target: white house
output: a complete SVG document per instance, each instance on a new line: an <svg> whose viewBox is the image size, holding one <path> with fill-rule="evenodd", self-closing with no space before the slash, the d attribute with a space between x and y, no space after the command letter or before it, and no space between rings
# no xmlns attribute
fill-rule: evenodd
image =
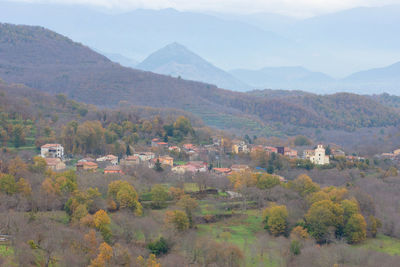
<svg viewBox="0 0 400 267"><path fill-rule="evenodd" d="M58 144L46 144L42 146L41 147L41 157L46 158L58 158L62 159L64 156L64 149L62 145Z"/></svg>
<svg viewBox="0 0 400 267"><path fill-rule="evenodd" d="M318 145L316 149L314 151L314 155L311 156L310 159L311 162L317 165L324 165L329 164L329 157L330 156L326 155L326 151L323 145Z"/></svg>

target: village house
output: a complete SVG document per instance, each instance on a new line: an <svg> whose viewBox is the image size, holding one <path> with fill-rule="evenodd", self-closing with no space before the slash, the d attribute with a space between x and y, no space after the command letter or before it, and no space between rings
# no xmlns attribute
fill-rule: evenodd
<svg viewBox="0 0 400 267"><path fill-rule="evenodd" d="M183 147L184 150L187 151L193 150L197 147L193 144L184 144Z"/></svg>
<svg viewBox="0 0 400 267"><path fill-rule="evenodd" d="M158 159L161 164L161 165L173 167L174 159L172 157L168 156L161 156L156 158L155 158L151 160L152 162L152 166L154 166L154 165L157 161Z"/></svg>
<svg viewBox="0 0 400 267"><path fill-rule="evenodd" d="M90 157L86 157L84 158L77 161L79 162L95 162L96 160Z"/></svg>
<svg viewBox="0 0 400 267"><path fill-rule="evenodd" d="M62 145L58 144L46 144L42 146L41 147L41 157L46 158L58 158L62 159L64 156L64 149Z"/></svg>
<svg viewBox="0 0 400 267"><path fill-rule="evenodd" d="M308 150L304 150L303 153L303 159L308 159L309 161L311 157L314 156L315 152L313 149L306 149Z"/></svg>
<svg viewBox="0 0 400 267"><path fill-rule="evenodd" d="M241 172L245 171L250 170L250 167L247 165L242 165L236 164L231 166L231 170L234 172Z"/></svg>
<svg viewBox="0 0 400 267"><path fill-rule="evenodd" d="M332 156L337 157L345 157L346 155L344 151L340 149L332 149Z"/></svg>
<svg viewBox="0 0 400 267"><path fill-rule="evenodd" d="M185 166L187 167L187 171L194 172L205 172L209 169L207 168L208 164L207 163L200 161L189 161Z"/></svg>
<svg viewBox="0 0 400 267"><path fill-rule="evenodd" d="M49 169L55 171L60 171L65 169L66 168L66 164L63 162L62 162L60 158L45 158L46 164L48 168Z"/></svg>
<svg viewBox="0 0 400 267"><path fill-rule="evenodd" d="M326 155L326 151L323 145L319 144L317 147L314 151L314 155L311 156L310 159L311 162L317 165L324 165L329 164L329 157L330 156Z"/></svg>
<svg viewBox="0 0 400 267"><path fill-rule="evenodd" d="M176 166L171 169L172 171L179 174L183 174L187 172L195 173L200 172L206 172L208 169L208 164L204 162L200 161L191 161L184 165L182 165Z"/></svg>
<svg viewBox="0 0 400 267"><path fill-rule="evenodd" d="M111 164L112 165L118 165L118 157L110 154L111 155L109 155L102 157L96 159L97 162L106 162Z"/></svg>
<svg viewBox="0 0 400 267"><path fill-rule="evenodd" d="M236 154L241 153L249 153L249 149L247 145L244 141L238 140L233 140L232 143L232 153Z"/></svg>
<svg viewBox="0 0 400 267"><path fill-rule="evenodd" d="M228 175L233 171L229 168L213 168L212 170L215 174L222 175Z"/></svg>
<svg viewBox="0 0 400 267"><path fill-rule="evenodd" d="M178 146L171 146L167 149L170 151L173 151L178 153L182 151L181 150Z"/></svg>
<svg viewBox="0 0 400 267"><path fill-rule="evenodd" d="M276 153L276 154L278 153L278 149L276 147L266 146L265 145L264 150L269 154Z"/></svg>
<svg viewBox="0 0 400 267"><path fill-rule="evenodd" d="M179 166L175 166L170 170L173 172L177 174L181 174L181 175L185 173L186 171L186 166L184 165L177 165Z"/></svg>
<svg viewBox="0 0 400 267"><path fill-rule="evenodd" d="M120 166L116 165L111 165L113 166L109 166L104 169L104 174L124 174Z"/></svg>
<svg viewBox="0 0 400 267"><path fill-rule="evenodd" d="M140 163L149 162L150 160L155 158L155 153L153 152L136 152L138 153L134 153L134 157L135 156L139 157Z"/></svg>
<svg viewBox="0 0 400 267"><path fill-rule="evenodd" d="M98 164L94 163L96 162L86 161L81 161L76 164L77 171L96 171L98 167Z"/></svg>
<svg viewBox="0 0 400 267"><path fill-rule="evenodd" d="M297 150L292 149L288 147L285 147L284 150L284 155L291 158L297 158L298 154Z"/></svg>
<svg viewBox="0 0 400 267"><path fill-rule="evenodd" d="M122 165L130 166L140 164L140 160L139 156L138 156L132 155L134 156L128 156L121 160L120 163Z"/></svg>

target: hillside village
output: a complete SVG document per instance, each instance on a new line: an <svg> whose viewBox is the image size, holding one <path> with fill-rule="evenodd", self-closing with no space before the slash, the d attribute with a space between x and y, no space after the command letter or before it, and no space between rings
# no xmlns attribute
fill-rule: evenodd
<svg viewBox="0 0 400 267"><path fill-rule="evenodd" d="M313 149L303 149L301 154L298 150L288 147L279 147L256 145L249 144L242 140L232 140L230 149L226 149L224 145L224 138L213 138L213 143L208 145L197 145L190 143L186 143L181 145L169 144L157 138L152 139L146 151L137 151L133 146L128 146L126 155L119 157L110 154L95 158L89 157L79 158L74 166L68 164L75 158L66 158L64 154L64 147L60 144L46 144L41 147L41 155L46 161L48 168L55 171L62 171L68 168L76 169L78 171L87 171L102 172L106 174L123 174L125 169L129 167L144 166L158 170L162 170L167 169L177 174L209 172L224 176L229 175L233 172L249 171L266 172L273 174L273 172L259 166L254 166L252 169L249 165L241 163L240 156L252 154L279 155L289 160L300 160L316 166L328 166L332 158L342 158L353 161L361 161L365 158L353 156L346 156L345 152L338 148L327 150L323 144L319 144ZM221 166L216 159L223 157L237 158L238 162L233 161L233 164L226 166ZM178 160L182 158L182 153L188 161Z"/></svg>

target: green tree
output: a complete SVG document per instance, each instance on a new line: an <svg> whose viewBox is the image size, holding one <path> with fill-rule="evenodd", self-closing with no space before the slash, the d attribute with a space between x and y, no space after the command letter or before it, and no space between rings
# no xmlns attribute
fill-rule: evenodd
<svg viewBox="0 0 400 267"><path fill-rule="evenodd" d="M167 190L164 186L157 184L158 185L154 185L151 190L151 196L153 207L158 208L162 208L166 206L166 202L168 199L169 195Z"/></svg>
<svg viewBox="0 0 400 267"><path fill-rule="evenodd" d="M265 226L264 228L268 230L271 234L276 236L280 235L285 234L287 230L287 226L288 212L286 206L282 205L283 206L275 206L276 205L266 209L264 212L264 220Z"/></svg>
<svg viewBox="0 0 400 267"><path fill-rule="evenodd" d="M328 241L332 233L338 228L343 225L343 208L337 203L335 203L330 200L324 200L313 203L305 216L307 226L309 230L311 235L316 239L318 243L322 243Z"/></svg>
<svg viewBox="0 0 400 267"><path fill-rule="evenodd" d="M17 185L14 176L13 176L9 174L0 174L0 192L4 193L8 195L12 195L16 193L17 191Z"/></svg>
<svg viewBox="0 0 400 267"><path fill-rule="evenodd" d="M268 174L260 174L257 178L257 185L256 183L257 188L262 189L270 189L280 184L280 180L277 176Z"/></svg>
<svg viewBox="0 0 400 267"><path fill-rule="evenodd" d="M348 243L352 244L361 242L365 240L366 238L366 234L367 226L366 222L364 218L361 214L355 214L350 217L345 227L345 235L347 239Z"/></svg>
<svg viewBox="0 0 400 267"><path fill-rule="evenodd" d="M138 195L135 189L128 181L117 180L110 183L108 187L108 197L115 201L118 205L119 208L128 208L135 212L136 215L142 215L142 206L138 200Z"/></svg>
<svg viewBox="0 0 400 267"><path fill-rule="evenodd" d="M176 230L181 231L183 231L189 228L189 220L185 212L179 210L175 210L173 211L167 211L165 214L165 223L169 224L174 226Z"/></svg>
<svg viewBox="0 0 400 267"><path fill-rule="evenodd" d="M296 179L288 183L289 188L290 188L300 193L300 195L305 196L311 193L312 193L316 192L320 190L320 188L318 184L314 183L310 177L304 174L302 175L301 175Z"/></svg>
<svg viewBox="0 0 400 267"><path fill-rule="evenodd" d="M23 125L21 124L15 124L13 128L13 132L12 134L14 146L18 148L19 147L24 145L25 143L25 130Z"/></svg>
<svg viewBox="0 0 400 267"><path fill-rule="evenodd" d="M163 170L161 163L159 160L160 159L157 159L154 166L154 170L156 170L158 172L162 172Z"/></svg>

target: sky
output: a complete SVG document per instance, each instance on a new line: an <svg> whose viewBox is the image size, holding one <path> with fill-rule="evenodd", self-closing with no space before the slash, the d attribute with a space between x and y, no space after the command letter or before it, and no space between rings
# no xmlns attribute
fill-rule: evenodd
<svg viewBox="0 0 400 267"><path fill-rule="evenodd" d="M240 14L263 13L274 13L296 17L309 17L362 6L366 7L377 6L381 6L395 4L400 4L400 0L0 0L1 1L20 1L37 3L47 3L80 4L122 11L127 11L138 8L151 9L157 9L172 8L183 11L199 11L203 12L207 11Z"/></svg>

